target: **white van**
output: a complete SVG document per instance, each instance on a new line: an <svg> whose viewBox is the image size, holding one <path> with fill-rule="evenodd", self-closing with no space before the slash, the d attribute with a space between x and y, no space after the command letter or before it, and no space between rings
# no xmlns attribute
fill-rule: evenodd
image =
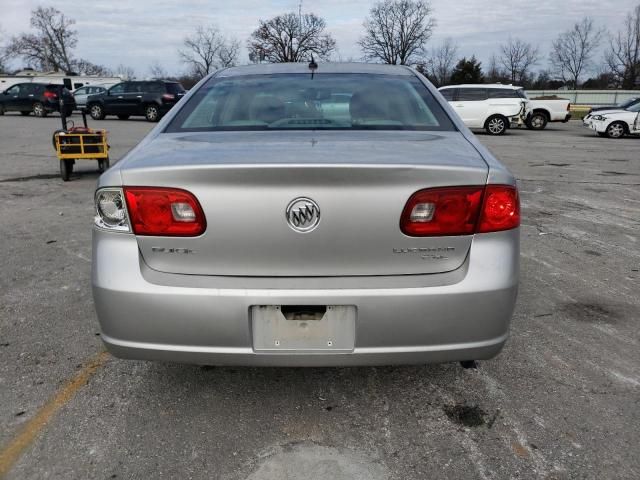
<svg viewBox="0 0 640 480"><path fill-rule="evenodd" d="M447 86L439 88L441 93L468 127L474 129L485 129L488 134L495 135L502 135L513 124L523 125L531 112L530 103L522 87L515 87L511 85L495 84L465 84L461 85Z"/></svg>

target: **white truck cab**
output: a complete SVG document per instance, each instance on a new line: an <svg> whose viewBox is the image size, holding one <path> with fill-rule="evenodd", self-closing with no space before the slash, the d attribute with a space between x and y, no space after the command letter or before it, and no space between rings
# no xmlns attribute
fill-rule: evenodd
<svg viewBox="0 0 640 480"><path fill-rule="evenodd" d="M530 103L522 87L516 87L511 85L495 84L465 84L441 87L439 90L468 127L474 129L485 129L490 135L503 135L512 124L523 125L531 112Z"/></svg>

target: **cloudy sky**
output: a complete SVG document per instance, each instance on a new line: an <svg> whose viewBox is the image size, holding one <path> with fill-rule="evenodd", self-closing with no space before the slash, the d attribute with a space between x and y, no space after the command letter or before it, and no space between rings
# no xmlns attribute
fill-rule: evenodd
<svg viewBox="0 0 640 480"><path fill-rule="evenodd" d="M139 76L147 75L149 66L158 61L169 73L182 71L176 51L184 37L198 25L216 24L226 35L239 39L243 45L259 21L284 12L298 10L299 0L93 0L89 1L57 0L46 3L29 0L0 0L1 9L0 28L6 38L29 29L29 11L39 5L54 6L76 20L79 39L76 55L112 68L121 63L132 66ZM552 39L583 16L590 16L601 26L613 32L620 28L625 16L640 0L616 0L614 9L608 0L512 0L505 2L490 0L469 0L462 2L447 0L432 0L432 5L438 24L431 42L437 44L447 37L451 37L458 43L460 55L475 54L485 62L509 36L518 37L538 45L545 56L537 68L547 67L547 54ZM337 58L358 60L361 55L356 43L362 32L362 21L376 0L303 0L302 12L313 12L325 18L329 31L337 41L338 51ZM239 61L247 63L247 55L244 49Z"/></svg>

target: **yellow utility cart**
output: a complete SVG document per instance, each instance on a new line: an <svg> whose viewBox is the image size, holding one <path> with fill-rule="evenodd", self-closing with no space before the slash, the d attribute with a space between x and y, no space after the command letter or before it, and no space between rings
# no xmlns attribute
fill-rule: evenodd
<svg viewBox="0 0 640 480"><path fill-rule="evenodd" d="M86 116L84 111L82 115L85 126L67 128L55 131L53 135L53 144L60 163L60 173L63 181L68 181L73 171L74 164L78 160L98 160L98 168L101 173L109 168L109 146L107 143L107 131L103 129L91 129L87 127ZM63 118L63 125L66 125L66 118Z"/></svg>

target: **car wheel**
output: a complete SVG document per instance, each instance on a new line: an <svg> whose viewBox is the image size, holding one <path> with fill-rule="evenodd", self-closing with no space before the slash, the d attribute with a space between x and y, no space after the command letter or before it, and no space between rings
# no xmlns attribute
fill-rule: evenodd
<svg viewBox="0 0 640 480"><path fill-rule="evenodd" d="M31 112L29 111L22 111L19 113L23 116L27 116L30 115Z"/></svg>
<svg viewBox="0 0 640 480"><path fill-rule="evenodd" d="M102 159L98 160L98 168L100 173L102 173L108 169L110 165L109 157L105 159Z"/></svg>
<svg viewBox="0 0 640 480"><path fill-rule="evenodd" d="M61 177L64 182L69 181L71 175L73 171L73 160L60 160L60 171Z"/></svg>
<svg viewBox="0 0 640 480"><path fill-rule="evenodd" d="M102 120L105 118L105 114L104 109L100 104L94 104L89 107L89 112L92 119L97 120Z"/></svg>
<svg viewBox="0 0 640 480"><path fill-rule="evenodd" d="M545 113L540 112L536 112L528 119L526 124L527 128L535 130L542 130L546 127L548 123L548 119Z"/></svg>
<svg viewBox="0 0 640 480"><path fill-rule="evenodd" d="M147 105L145 109L145 117L147 121L152 122L157 122L159 119L160 115L159 110L157 106L152 104L153 105Z"/></svg>
<svg viewBox="0 0 640 480"><path fill-rule="evenodd" d="M46 117L47 113L45 108L43 104L39 102L37 102L33 104L32 110L35 116L38 117L42 117L40 118Z"/></svg>
<svg viewBox="0 0 640 480"><path fill-rule="evenodd" d="M126 120L131 116L129 115L117 115L118 119L122 120Z"/></svg>
<svg viewBox="0 0 640 480"><path fill-rule="evenodd" d="M65 111L65 116L68 117L72 116L73 112L73 109L68 109L66 110Z"/></svg>
<svg viewBox="0 0 640 480"><path fill-rule="evenodd" d="M623 123L619 122L614 122L607 127L606 134L608 138L616 139L621 138L625 135L625 128Z"/></svg>
<svg viewBox="0 0 640 480"><path fill-rule="evenodd" d="M485 127L486 132L491 135L500 135L504 134L508 127L508 120L504 116L500 115L494 115L489 118L486 122Z"/></svg>

